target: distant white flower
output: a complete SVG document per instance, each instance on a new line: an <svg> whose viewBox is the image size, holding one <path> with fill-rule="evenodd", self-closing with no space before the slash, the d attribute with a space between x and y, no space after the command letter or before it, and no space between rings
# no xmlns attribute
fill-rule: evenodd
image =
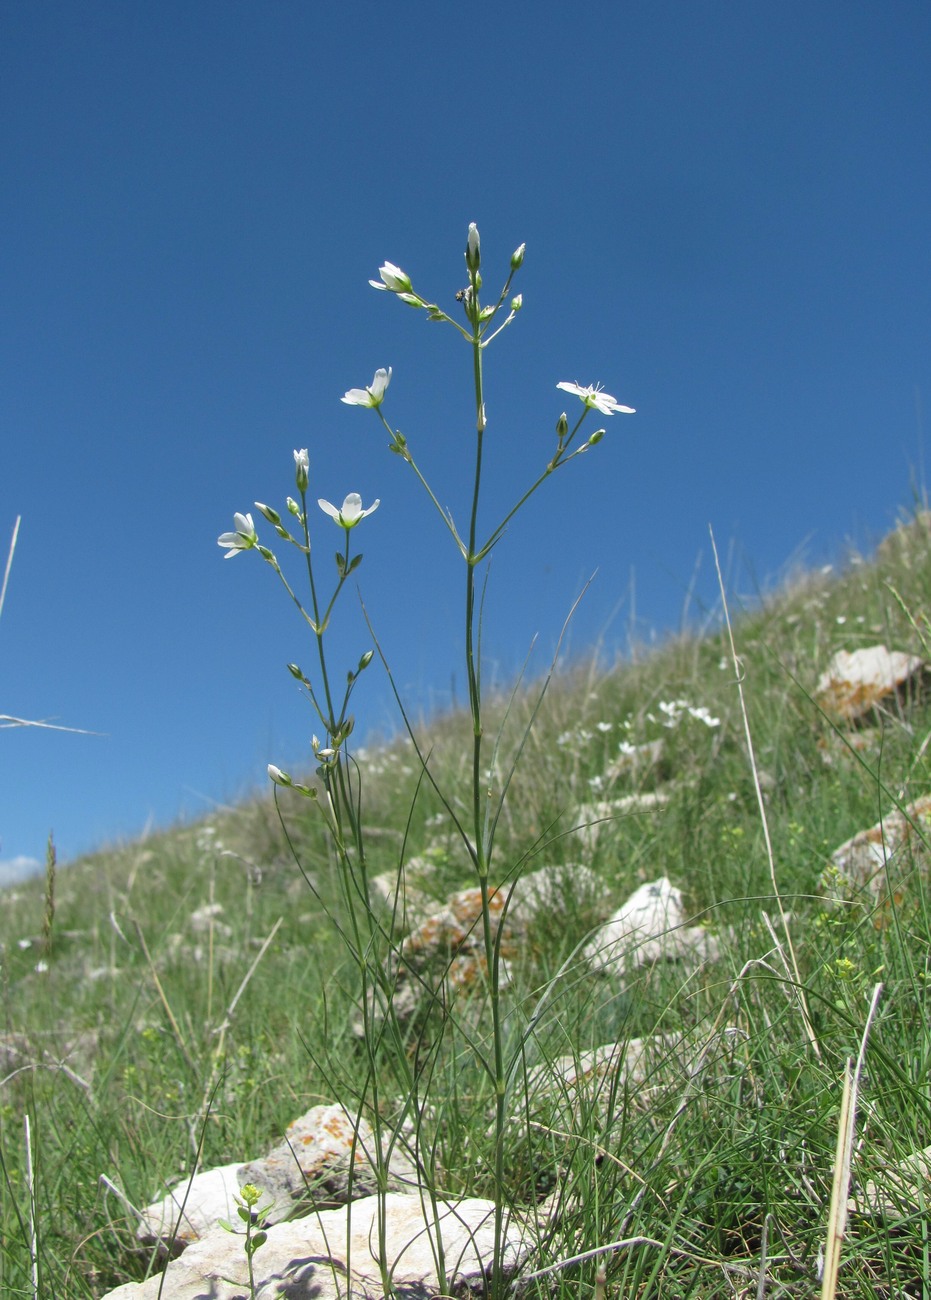
<svg viewBox="0 0 931 1300"><path fill-rule="evenodd" d="M223 558L230 558L240 552L254 547L258 541L251 514L234 513L234 525L235 531L222 534L218 539L218 545L227 549L227 555Z"/></svg>
<svg viewBox="0 0 931 1300"><path fill-rule="evenodd" d="M689 714L694 718L702 722L711 729L720 726L720 719L712 715L706 706L701 706L695 707L691 706L688 709Z"/></svg>
<svg viewBox="0 0 931 1300"><path fill-rule="evenodd" d="M355 388L347 391L341 399L344 403L363 407L376 408L380 406L391 378L392 368L376 370L372 383L364 389Z"/></svg>
<svg viewBox="0 0 931 1300"><path fill-rule="evenodd" d="M289 787L293 784L292 779L288 774L273 764L267 765L267 773L269 777L274 783L285 787Z"/></svg>
<svg viewBox="0 0 931 1300"><path fill-rule="evenodd" d="M412 287L410 279L404 271L394 264L387 262L378 269L382 281L369 280L370 285L379 290L398 293L410 292Z"/></svg>
<svg viewBox="0 0 931 1300"><path fill-rule="evenodd" d="M336 507L328 501L323 499L318 499L318 506L340 526L348 530L356 526L362 519L376 510L381 502L379 498L369 507L363 510L361 496L357 493L350 493L345 498L341 508Z"/></svg>
<svg viewBox="0 0 931 1300"><path fill-rule="evenodd" d="M613 396L603 391L597 384L584 387L578 384L567 381L557 383L557 388L570 393L580 398L588 409L597 409L600 413L608 416L618 413L635 413L635 409L620 405Z"/></svg>

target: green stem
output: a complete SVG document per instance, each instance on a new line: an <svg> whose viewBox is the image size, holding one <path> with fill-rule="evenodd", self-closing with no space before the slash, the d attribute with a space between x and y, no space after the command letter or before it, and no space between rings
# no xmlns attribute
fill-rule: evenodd
<svg viewBox="0 0 931 1300"><path fill-rule="evenodd" d="M329 679L323 642L324 628L321 623L318 600L313 570L309 532L307 521L307 511L306 490L301 490L301 515L304 532L306 561L314 615L313 622L327 711L327 716L321 720L331 736L335 728L333 702Z"/></svg>
<svg viewBox="0 0 931 1300"><path fill-rule="evenodd" d="M467 558L466 548L459 535L451 518L439 503L433 491L414 460L406 442L399 442L398 436L390 425L379 407L377 413L392 440L392 448L408 463L423 487L432 503L439 514L446 528L452 536L463 558Z"/></svg>
<svg viewBox="0 0 931 1300"><path fill-rule="evenodd" d="M476 546L485 423L480 312L475 273L471 273L472 287L473 361L476 419L476 455L466 563L466 597L465 618L466 670L473 735L472 772L472 818L476 868L478 873L481 899L483 945L490 992L493 1050L493 1065L496 1102L494 1148L494 1243L491 1293L494 1300L499 1300L502 1293L502 1254L504 1211L504 1137L506 1121L505 1102L506 1086L496 944L492 932L489 881L493 841L485 835L485 810L483 797L482 756L483 727L481 705L480 629L475 620L475 569L481 558Z"/></svg>

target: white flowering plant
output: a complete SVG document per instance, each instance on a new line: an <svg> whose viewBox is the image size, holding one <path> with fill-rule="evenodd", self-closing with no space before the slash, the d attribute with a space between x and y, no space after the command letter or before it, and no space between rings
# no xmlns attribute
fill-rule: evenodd
<svg viewBox="0 0 931 1300"><path fill-rule="evenodd" d="M493 791L489 788L482 692L480 602L477 592L478 572L517 513L546 480L600 443L607 429L600 426L583 438L581 430L591 411L606 419L635 413L596 384L561 381L555 387L580 401L575 420L559 413L550 452L515 502L489 530L479 532L484 447L487 420L484 367L487 349L523 310L523 294L512 294L512 283L525 261L524 243L513 252L502 289L486 303L483 299L482 252L478 228L473 222L467 231L465 260L468 282L449 311L416 290L409 274L387 260L369 284L453 330L469 349L474 401L474 473L465 513L469 525L460 533L452 512L440 505L406 438L384 414L393 368L379 367L368 385L347 389L341 402L373 412L389 435L389 449L409 467L430 500L466 569L463 652L472 738L469 793L440 790L395 689L424 780L436 790L451 828L471 864L481 903L480 934L487 988L488 1024L484 1038L463 1030L464 1049L475 1053L496 1100L489 1174L496 1208L491 1293L499 1298L504 1287L503 1254L506 1195L505 1154L509 1091L520 1071L522 1043L515 1053L506 1048L500 931L493 922L492 907L496 831L521 754L540 705L545 683L509 770ZM420 1132L424 1084L404 1045L406 1035L394 1000L403 963L401 945L370 901L367 848L370 840L363 820L362 771L349 743L356 724L349 708L353 687L374 656L368 649L346 676L341 694L327 660L326 635L337 599L362 559L349 548L354 530L379 507L379 500L364 508L358 493L350 492L339 507L320 497L317 507L343 531L343 549L336 556L336 580L328 600L321 599L313 560L307 504L311 467L309 451L293 452L298 500L287 498L287 518L258 501L254 509L305 561L309 597L303 601L285 576L274 553L259 541L251 513L236 513L233 530L217 539L228 557L255 550L274 571L304 619L315 643L316 670L312 677L292 662L288 670L303 685L320 721L323 737L313 736L316 782L300 781L271 763L267 770L276 790L289 789L317 801L328 825L339 870L346 916L333 918L357 968L367 1071L355 1098L376 1128L374 1151L381 1189L388 1185L384 1154L392 1141L381 1131L385 1072L392 1073L408 1111L398 1118ZM389 1264L381 1251L386 1295L391 1291ZM512 888L521 869L513 866L503 874ZM444 999L441 991L427 990L436 1003ZM433 1198L432 1183L422 1189Z"/></svg>

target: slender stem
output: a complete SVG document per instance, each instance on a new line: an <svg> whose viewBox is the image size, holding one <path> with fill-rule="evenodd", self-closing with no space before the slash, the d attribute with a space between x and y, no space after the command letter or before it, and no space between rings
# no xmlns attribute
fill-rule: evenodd
<svg viewBox="0 0 931 1300"><path fill-rule="evenodd" d="M459 535L451 518L440 504L426 479L415 462L406 442L400 442L397 433L393 430L379 407L377 413L392 440L392 447L409 465L417 477L440 516L446 528L451 534L464 559L468 557L466 548Z"/></svg>
<svg viewBox="0 0 931 1300"><path fill-rule="evenodd" d="M313 570L309 532L307 520L307 509L306 490L301 490L301 516L304 532L306 561L312 601L314 629L328 717L321 719L330 734L335 730L335 721L332 695L327 668L323 639L324 629L321 624L318 600Z"/></svg>
<svg viewBox="0 0 931 1300"><path fill-rule="evenodd" d="M485 833L486 808L483 796L482 759L483 726L481 704L480 626L475 619L476 586L475 572L482 555L476 551L485 423L480 315L476 272L470 272L472 287L471 319L473 324L473 368L476 416L476 455L466 561L465 630L466 670L473 735L472 770L472 829L481 900L483 945L490 992L495 1096L494 1153L494 1244L491 1295L497 1300L502 1294L502 1254L504 1211L504 1149L506 1084L499 990L498 950L492 931L489 879L493 842Z"/></svg>

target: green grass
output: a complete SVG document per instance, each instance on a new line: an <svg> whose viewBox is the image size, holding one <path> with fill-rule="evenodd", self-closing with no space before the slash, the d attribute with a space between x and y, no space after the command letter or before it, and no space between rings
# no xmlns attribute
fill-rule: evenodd
<svg viewBox="0 0 931 1300"><path fill-rule="evenodd" d="M734 622L782 904L790 915L802 986L796 988L762 918L766 912L783 940L725 632L679 637L629 663L565 667L552 683L501 817L495 862L499 883L544 865L585 862L608 883L616 907L641 883L667 874L684 893L688 911L723 937L721 957L699 970L673 963L644 970L624 988L585 969L577 950L599 917L589 906L567 904L528 933L503 996L508 1045L521 1062L512 1081L505 1165L509 1202L523 1209L550 1197L553 1230L528 1272L623 1239L632 1243L606 1255L608 1295L669 1298L764 1294L794 1296L817 1295L816 1262L825 1237L844 1062L858 1047L874 983L885 985L862 1082L854 1176L861 1183L931 1142L931 921L922 846L896 867L902 887L888 907L862 899L831 908L817 886L832 849L883 813L930 790L931 701L920 691L880 712L871 743L855 753L810 698L832 652L878 642L930 658L931 536L923 517L888 538L874 562L852 562L840 573L798 576ZM358 1014L357 975L332 926L345 914L335 862L316 804L278 791L286 835L270 798L82 860L57 873L50 953L44 957L45 881L38 880L0 894L0 1295L32 1295L24 1117L30 1117L41 1296L85 1298L145 1275L153 1260L136 1243L134 1219L100 1181L104 1175L138 1207L196 1167L261 1156L290 1120L318 1101L354 1103L367 1060L350 1026ZM382 1061L381 1120L415 1119L419 1155L438 1193L491 1194L493 1088L475 1056L487 1047L487 1006L479 988L443 1011L428 999ZM467 860L409 742L400 739L361 756L371 875L427 860L416 881L438 899L474 883ZM852 1217L843 1251L839 1296L919 1296L931 1291L927 1219L907 1206L895 1223ZM579 1089L542 1089L538 1068L556 1057L659 1033L642 1081L629 1087L615 1071ZM469 800L470 720L449 715L424 726L422 740L441 789ZM585 803L653 790L669 794L663 808L610 820L589 845L573 832ZM527 1284L534 1296L591 1295L599 1261L590 1259ZM503 726L497 781L533 704L530 686L487 710ZM609 778L620 744L665 739L662 761ZM708 709L720 727L692 718L665 729L660 703L680 699ZM224 1026L230 1004L275 925L277 931ZM808 1007L819 1051L806 1038L803 1006ZM215 903L214 925L191 916Z"/></svg>

